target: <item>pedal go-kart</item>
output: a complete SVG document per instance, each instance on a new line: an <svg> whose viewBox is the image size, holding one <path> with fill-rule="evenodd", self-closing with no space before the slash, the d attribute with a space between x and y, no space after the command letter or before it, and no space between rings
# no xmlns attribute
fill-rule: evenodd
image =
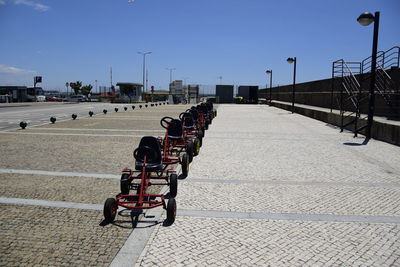
<svg viewBox="0 0 400 267"><path fill-rule="evenodd" d="M119 206L129 210L142 210L149 209L161 206L167 211L167 222L171 224L174 222L176 214L176 201L174 197L177 195L178 179L172 164L179 162L170 158L165 162L161 152L160 143L158 139L152 136L144 136L141 140L138 148L134 150L133 155L135 159L135 170L127 168L123 169L120 183L121 193L114 198L108 198L104 205L104 215L106 222L113 222L116 216ZM166 197L162 194L152 194L148 193L148 188L154 185L169 185L170 189L170 197L166 204ZM135 194L130 194L130 190L134 190ZM138 182L134 183L136 179Z"/></svg>
<svg viewBox="0 0 400 267"><path fill-rule="evenodd" d="M160 122L161 126L166 129L166 133L164 139L162 140L163 146L163 152L165 157L167 158L172 156L179 157L180 154L184 153L182 157L181 163L182 169L182 174L187 177L189 169L189 163L192 162L194 156L199 154L199 146L200 140L184 131L183 125L181 120L170 117L163 117ZM186 163L186 165L182 163Z"/></svg>

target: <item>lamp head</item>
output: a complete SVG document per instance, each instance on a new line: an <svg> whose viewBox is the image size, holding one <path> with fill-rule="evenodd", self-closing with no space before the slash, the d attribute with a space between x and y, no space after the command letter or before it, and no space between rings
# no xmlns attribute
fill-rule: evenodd
<svg viewBox="0 0 400 267"><path fill-rule="evenodd" d="M271 74L272 72L272 70L267 70L266 72L267 74Z"/></svg>
<svg viewBox="0 0 400 267"><path fill-rule="evenodd" d="M374 18L373 14L372 14L368 12L365 12L361 14L357 19L358 22L363 26L367 26L373 22L375 18Z"/></svg>
<svg viewBox="0 0 400 267"><path fill-rule="evenodd" d="M291 64L292 63L296 60L295 59L290 57L290 58L287 59L287 62Z"/></svg>

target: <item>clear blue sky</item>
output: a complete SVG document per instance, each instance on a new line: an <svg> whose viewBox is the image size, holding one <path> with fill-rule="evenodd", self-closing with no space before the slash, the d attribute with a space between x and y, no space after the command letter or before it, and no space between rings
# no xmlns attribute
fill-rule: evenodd
<svg viewBox="0 0 400 267"><path fill-rule="evenodd" d="M218 76L222 76L222 84L249 85L266 85L266 69L273 69L273 84L291 84L293 66L286 63L286 58L296 56L298 61L297 81L302 82L331 77L331 61L342 58L349 61L359 61L371 54L373 26L363 27L355 21L362 12L381 11L379 50L386 50L395 45L400 45L400 0L281 0L277 1L257 0L137 0L130 4L127 0L0 0L0 85L24 85L31 86L35 75L43 76L43 88L48 89L65 89L65 82L80 80L85 84L93 84L97 78L99 85L110 85L109 68L113 67L113 82L142 82L142 57L137 51L152 51L151 55L146 57L149 74L149 85L154 85L158 89L166 89L169 81L168 67L177 68L173 73L173 79L187 78L187 83L210 84L219 83Z"/></svg>

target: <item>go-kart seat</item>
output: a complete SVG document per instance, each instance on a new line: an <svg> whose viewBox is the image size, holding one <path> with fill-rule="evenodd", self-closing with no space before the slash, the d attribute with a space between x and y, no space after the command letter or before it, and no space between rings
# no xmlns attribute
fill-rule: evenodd
<svg viewBox="0 0 400 267"><path fill-rule="evenodd" d="M181 120L177 119L172 119L169 124L168 129L168 138L172 140L179 140L183 138L183 128Z"/></svg>
<svg viewBox="0 0 400 267"><path fill-rule="evenodd" d="M192 107L189 111L192 115L194 123L195 122L199 121L198 120L199 115L197 110L196 107Z"/></svg>
<svg viewBox="0 0 400 267"><path fill-rule="evenodd" d="M196 126L194 124L193 115L189 112L184 112L186 113L182 113L182 117L181 120L183 124L185 129L192 129Z"/></svg>
<svg viewBox="0 0 400 267"><path fill-rule="evenodd" d="M136 160L135 165L136 170L141 170L144 165L144 158L146 155L146 171L156 171L162 169L162 158L160 144L156 138L152 136L144 136L141 140L139 146L137 150L135 150L134 155Z"/></svg>

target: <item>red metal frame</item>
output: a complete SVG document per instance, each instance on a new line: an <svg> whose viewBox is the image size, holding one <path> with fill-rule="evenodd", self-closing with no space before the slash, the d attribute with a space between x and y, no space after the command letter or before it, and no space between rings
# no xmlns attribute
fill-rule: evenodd
<svg viewBox="0 0 400 267"><path fill-rule="evenodd" d="M116 201L117 205L131 210L136 210L149 209L161 206L166 210L165 196L161 194L147 194L147 188L152 185L169 185L168 181L169 175L175 173L174 168L170 167L163 162L164 167L160 172L160 176L156 171L152 172L147 171L146 168L147 157L145 155L144 160L143 168L139 171L135 171L129 168L124 168L122 172L125 173L130 173L128 178L132 183L134 179L140 179L140 189L139 194L127 194L125 195L121 194L116 197ZM161 183L154 183L149 181L151 180L164 180L167 182ZM151 198L160 198L160 200L144 200ZM126 199L136 198L138 200L126 200ZM153 176L152 173L156 173Z"/></svg>

